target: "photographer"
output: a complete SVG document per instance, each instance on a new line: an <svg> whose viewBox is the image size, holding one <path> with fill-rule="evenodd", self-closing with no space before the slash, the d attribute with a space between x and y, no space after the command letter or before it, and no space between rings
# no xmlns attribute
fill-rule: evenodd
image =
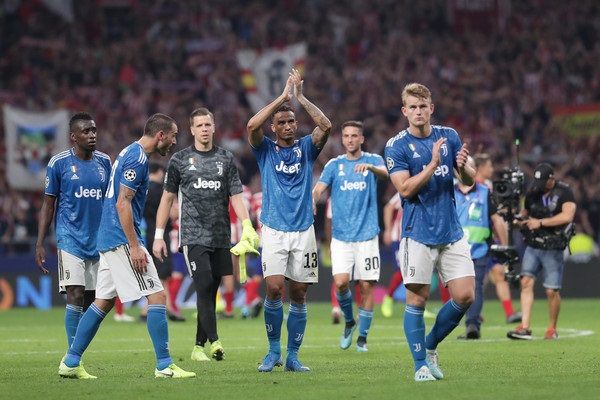
<svg viewBox="0 0 600 400"><path fill-rule="evenodd" d="M514 221L514 225L521 228L527 246L523 255L521 277L521 297L522 323L514 330L507 333L508 338L532 340L532 333L530 325L531 314L534 298L534 289L535 280L539 273L543 271L544 277L544 285L548 300L550 323L545 335L546 340L559 338L556 329L557 321L560 309L560 296L559 291L561 287L564 267L564 259L563 254L572 234L572 223L576 209L573 192L566 184L555 180L553 168L548 163L543 163L536 166L534 173L534 180L530 189L526 194L524 209L520 213L520 218Z"/></svg>

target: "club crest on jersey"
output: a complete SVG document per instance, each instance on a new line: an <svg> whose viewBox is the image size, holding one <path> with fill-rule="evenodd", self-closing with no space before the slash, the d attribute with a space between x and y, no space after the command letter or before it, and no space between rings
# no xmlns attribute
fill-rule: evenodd
<svg viewBox="0 0 600 400"><path fill-rule="evenodd" d="M301 158L302 156L302 152L300 148L298 147L294 147L293 151L296 153L297 157L297 158Z"/></svg>
<svg viewBox="0 0 600 400"><path fill-rule="evenodd" d="M101 181L101 182L105 182L106 177L105 170L103 168L99 167L98 168L99 173Z"/></svg>
<svg viewBox="0 0 600 400"><path fill-rule="evenodd" d="M221 161L217 161L216 164L218 172L218 175L223 175L223 163Z"/></svg>
<svg viewBox="0 0 600 400"><path fill-rule="evenodd" d="M441 153L444 157L448 156L448 148L446 143L445 143L441 145L440 149Z"/></svg>

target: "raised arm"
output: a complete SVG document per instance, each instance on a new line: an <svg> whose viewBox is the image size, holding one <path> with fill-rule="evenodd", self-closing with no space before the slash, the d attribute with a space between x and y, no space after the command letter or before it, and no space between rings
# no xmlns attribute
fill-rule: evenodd
<svg viewBox="0 0 600 400"><path fill-rule="evenodd" d="M291 75L287 81L283 92L272 102L264 107L249 120L246 128L250 144L254 147L258 147L262 142L264 135L262 128L263 125L276 109L291 99L292 95L291 91L292 89L292 81Z"/></svg>
<svg viewBox="0 0 600 400"><path fill-rule="evenodd" d="M323 112L305 97L303 93L303 82L298 71L293 68L291 75L292 82L294 87L294 94L299 102L311 117L317 126L312 133L312 143L318 148L323 148L327 141L331 130L332 125L329 119L325 116Z"/></svg>

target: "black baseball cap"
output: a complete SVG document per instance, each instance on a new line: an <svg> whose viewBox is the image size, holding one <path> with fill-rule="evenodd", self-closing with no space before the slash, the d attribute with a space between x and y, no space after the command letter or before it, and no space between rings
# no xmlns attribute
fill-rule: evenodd
<svg viewBox="0 0 600 400"><path fill-rule="evenodd" d="M547 163L541 163L536 166L533 177L534 178L531 189L533 191L544 191L547 182L550 178L554 177L554 173L553 169L551 165Z"/></svg>

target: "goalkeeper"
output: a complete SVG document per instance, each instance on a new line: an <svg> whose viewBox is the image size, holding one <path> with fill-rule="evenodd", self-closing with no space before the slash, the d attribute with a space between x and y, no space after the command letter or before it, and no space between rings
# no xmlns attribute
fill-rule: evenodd
<svg viewBox="0 0 600 400"><path fill-rule="evenodd" d="M192 145L174 154L169 162L156 222L156 233L153 248L154 255L160 259L167 256L166 245L162 237L172 203L177 199L180 205L179 222L179 250L184 254L190 275L194 281L197 297L197 326L195 343L191 355L192 360L197 361L224 360L225 351L218 335L215 309L216 297L223 276L232 275L233 270L230 249L231 230L229 216L229 204L230 198L234 210L239 219L243 221L242 244L234 247L238 253L252 251L256 252L259 240L250 220L248 211L242 200L242 186L239 175L232 153L213 144L215 125L213 114L207 108L200 108L193 111L190 116L191 135L195 138Z"/></svg>

